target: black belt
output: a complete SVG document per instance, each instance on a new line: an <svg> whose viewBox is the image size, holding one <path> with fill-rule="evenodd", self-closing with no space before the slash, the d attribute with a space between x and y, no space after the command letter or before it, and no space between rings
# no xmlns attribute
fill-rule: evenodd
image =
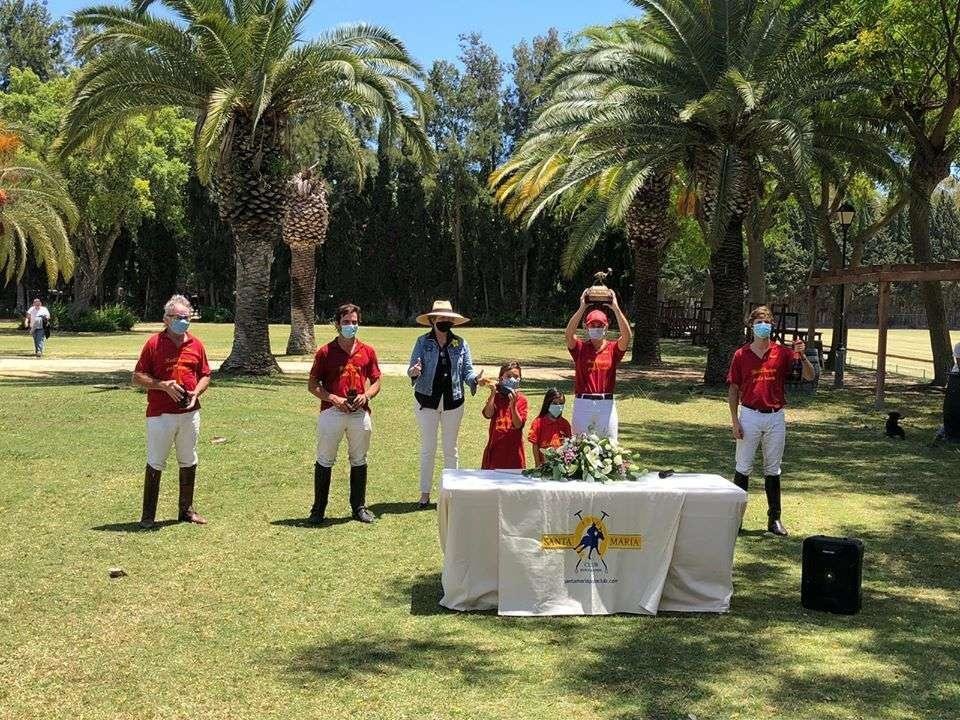
<svg viewBox="0 0 960 720"><path fill-rule="evenodd" d="M597 400L613 400L614 398L613 394L608 393L606 394L577 394L574 396L578 399Z"/></svg>
<svg viewBox="0 0 960 720"><path fill-rule="evenodd" d="M754 408L749 406L743 405L744 408L763 414L770 414L778 412L784 408L769 409L771 408L764 409Z"/></svg>

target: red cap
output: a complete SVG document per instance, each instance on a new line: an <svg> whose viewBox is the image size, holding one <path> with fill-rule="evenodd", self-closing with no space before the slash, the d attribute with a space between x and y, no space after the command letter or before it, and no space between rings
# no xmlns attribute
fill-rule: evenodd
<svg viewBox="0 0 960 720"><path fill-rule="evenodd" d="M600 323L604 326L609 326L609 320L605 312L599 309L596 309L587 314L584 324L589 325L596 323Z"/></svg>

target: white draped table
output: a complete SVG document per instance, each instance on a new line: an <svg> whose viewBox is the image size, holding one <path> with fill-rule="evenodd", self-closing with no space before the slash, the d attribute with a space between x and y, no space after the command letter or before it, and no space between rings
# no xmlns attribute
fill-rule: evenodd
<svg viewBox="0 0 960 720"><path fill-rule="evenodd" d="M600 483L547 482L508 471L444 470L438 506L441 547L444 553L441 606L460 611L497 609L503 615L547 615L678 612L727 612L732 594L732 563L737 532L747 503L747 494L724 478L711 474L678 474L662 479L654 472L635 482Z"/></svg>

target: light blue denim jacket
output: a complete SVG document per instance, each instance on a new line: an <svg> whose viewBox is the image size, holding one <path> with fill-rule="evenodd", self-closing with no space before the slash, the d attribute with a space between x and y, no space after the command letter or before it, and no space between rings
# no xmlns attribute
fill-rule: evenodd
<svg viewBox="0 0 960 720"><path fill-rule="evenodd" d="M463 397L463 384L466 383L470 388L472 395L476 393L478 374L474 368L468 343L462 338L450 332L448 343L448 351L451 368L452 395L455 402ZM417 338L410 359L409 366L413 366L419 360L422 366L422 371L418 378L411 379L415 391L424 395L432 395L435 375L439 361L440 348L431 331Z"/></svg>

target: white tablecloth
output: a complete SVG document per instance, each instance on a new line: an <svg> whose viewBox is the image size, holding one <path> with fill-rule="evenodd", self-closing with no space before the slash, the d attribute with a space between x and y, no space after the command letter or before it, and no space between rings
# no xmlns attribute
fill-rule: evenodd
<svg viewBox="0 0 960 720"><path fill-rule="evenodd" d="M670 552L669 567L660 592L658 607L636 611L728 612L732 593L732 564L737 531L747 503L747 494L720 476L708 474L678 474L661 480L654 472L636 482L608 483L554 483L524 477L515 472L467 470L444 470L438 507L441 546L444 553L442 580L444 594L440 602L445 607L456 610L498 609L501 584L499 561L501 534L500 501L507 492L549 492L560 497L565 493L604 493L606 505L616 506L617 494L682 494L682 505L674 541L664 552ZM511 614L537 614L537 608L531 607L528 612L516 612L517 608L510 608ZM622 517L616 517L622 529Z"/></svg>

